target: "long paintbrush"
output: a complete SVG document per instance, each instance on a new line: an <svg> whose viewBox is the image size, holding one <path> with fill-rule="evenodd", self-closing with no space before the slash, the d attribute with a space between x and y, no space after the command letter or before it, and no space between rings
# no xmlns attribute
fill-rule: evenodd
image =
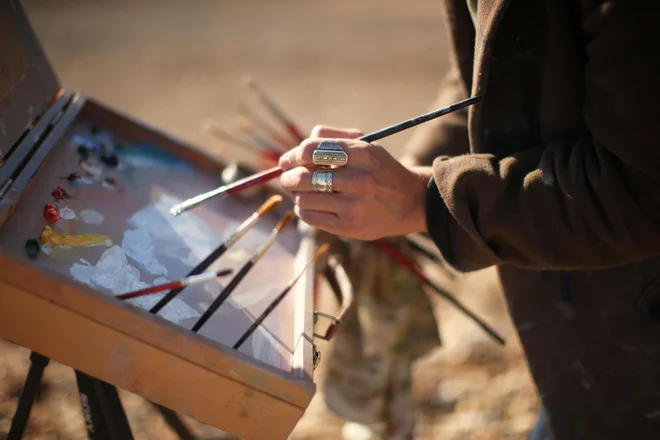
<svg viewBox="0 0 660 440"><path fill-rule="evenodd" d="M285 115L281 108L269 97L265 94L261 88L252 77L249 77L244 80L243 84L256 94L269 111L283 124L287 131L298 142L302 142L305 138L305 136L291 119Z"/></svg>
<svg viewBox="0 0 660 440"><path fill-rule="evenodd" d="M257 154L261 154L264 150L260 145L253 144L246 140L233 135L226 131L215 122L207 119L200 125L200 129L228 143L242 147Z"/></svg>
<svg viewBox="0 0 660 440"><path fill-rule="evenodd" d="M218 297L213 301L209 307L194 325L191 330L196 333L210 318L224 302L247 274L269 248L274 243L278 236L280 231L289 224L293 219L295 215L291 212L287 212L280 220L274 228L270 236L267 240L253 255L244 265L236 275L222 291Z"/></svg>
<svg viewBox="0 0 660 440"><path fill-rule="evenodd" d="M243 121L237 125L238 131L243 133L255 140L258 144L268 150L281 154L288 150L283 148L280 145L269 138L263 135L253 127L251 121Z"/></svg>
<svg viewBox="0 0 660 440"><path fill-rule="evenodd" d="M198 275L204 272L237 241L242 237L262 218L282 203L283 199L281 195L273 195L265 202L235 230L235 232L231 235L206 258L191 271L188 276ZM156 304L150 310L151 313L157 313L183 290L183 286L172 290Z"/></svg>
<svg viewBox="0 0 660 440"><path fill-rule="evenodd" d="M292 142L287 138L283 137L278 131L243 104L236 105L236 111L250 121L263 132L267 134L272 140L280 145L283 149L287 150L297 145L297 142Z"/></svg>
<svg viewBox="0 0 660 440"><path fill-rule="evenodd" d="M221 277L227 276L233 273L233 269L224 269L214 272L210 272L189 276L183 279L153 286L146 288L115 296L119 299L126 300L148 295L160 292L166 290L182 288L208 281Z"/></svg>
<svg viewBox="0 0 660 440"><path fill-rule="evenodd" d="M472 320L501 345L505 345L505 341L500 335L481 319L463 305L456 299L448 293L436 285L413 263L395 249L391 244L384 240L376 240L374 243L378 248L387 253L396 261L405 268L423 284L427 286L443 297Z"/></svg>
<svg viewBox="0 0 660 440"><path fill-rule="evenodd" d="M240 347L277 306L285 297L303 275L307 269L323 255L329 248L329 244L322 244L316 252L313 257L303 268L287 285L284 289L269 305L264 311L252 324L234 345L233 349L239 349Z"/></svg>
<svg viewBox="0 0 660 440"><path fill-rule="evenodd" d="M275 167L237 181L229 185L225 185L187 200L170 208L170 215L176 216L208 200L216 197L230 195L255 186L263 184L279 176L284 172L280 167ZM366 135L359 139L365 142L373 142L431 120L469 106L474 104L480 101L481 97L473 97L451 105L416 117Z"/></svg>

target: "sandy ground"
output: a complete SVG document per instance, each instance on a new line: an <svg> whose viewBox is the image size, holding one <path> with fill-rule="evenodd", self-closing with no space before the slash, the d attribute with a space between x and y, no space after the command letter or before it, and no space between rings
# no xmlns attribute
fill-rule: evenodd
<svg viewBox="0 0 660 440"><path fill-rule="evenodd" d="M249 155L212 139L199 130L200 121L209 116L230 129L239 122L233 107L240 102L252 102L240 83L245 74L253 74L306 130L319 123L356 127L368 132L427 110L446 67L447 43L438 0L408 2L356 1L213 1L209 0L147 1L104 1L26 0L22 2L64 87L84 90L86 94L224 157L247 159ZM418 423L415 439L524 439L534 422L539 403L491 270L453 281L438 279L509 337L507 349L498 348L474 326L440 300L435 302L446 346L417 363L414 382ZM32 415L27 439L85 439L72 371L54 363L47 370L45 383ZM28 364L28 351L0 341L0 438L5 437ZM293 434L291 439L339 439L343 422L324 409L320 391ZM151 407L137 396L121 393L137 439L176 439ZM394 153L399 154L410 133L399 134L382 143ZM220 432L187 420L201 438L224 438ZM326 355L317 374L324 374L323 363L332 362Z"/></svg>

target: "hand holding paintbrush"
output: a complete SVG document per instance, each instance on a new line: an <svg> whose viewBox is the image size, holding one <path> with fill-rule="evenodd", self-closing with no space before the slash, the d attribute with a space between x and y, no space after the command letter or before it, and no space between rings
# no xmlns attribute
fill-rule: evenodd
<svg viewBox="0 0 660 440"><path fill-rule="evenodd" d="M170 210L170 215L176 216L208 200L222 196L230 195L255 186L260 185L280 176L284 170L279 167L275 167L228 185L223 186L203 194L199 195L174 206ZM477 103L481 99L478 97L472 97L441 109L430 112L402 122L364 136L359 139L363 142L371 143L431 120Z"/></svg>

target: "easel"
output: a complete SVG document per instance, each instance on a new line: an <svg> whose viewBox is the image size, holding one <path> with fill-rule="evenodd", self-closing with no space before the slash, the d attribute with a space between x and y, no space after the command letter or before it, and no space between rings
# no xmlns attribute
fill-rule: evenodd
<svg viewBox="0 0 660 440"><path fill-rule="evenodd" d="M86 427L88 438L92 440L130 440L134 438L125 412L115 387L78 371L75 371L82 412ZM18 402L8 435L6 440L19 440L23 438L25 430L33 404L37 395L44 371L50 360L40 354L32 352L30 356L30 366ZM176 433L181 440L193 440L197 439L186 426L176 412L157 404L151 403L159 411L167 423Z"/></svg>

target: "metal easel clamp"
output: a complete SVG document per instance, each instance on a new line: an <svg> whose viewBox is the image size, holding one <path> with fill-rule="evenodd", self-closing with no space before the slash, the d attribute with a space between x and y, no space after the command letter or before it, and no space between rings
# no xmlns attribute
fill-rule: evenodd
<svg viewBox="0 0 660 440"><path fill-rule="evenodd" d="M324 334L314 333L314 336L324 340L330 340L336 331L338 326L341 322L345 313L349 309L353 302L353 289L349 278L344 268L335 256L330 256L325 267L324 274L329 284L340 303L340 307L337 313L334 315L318 311L314 311L314 322L315 324L319 316L329 319L331 323Z"/></svg>

